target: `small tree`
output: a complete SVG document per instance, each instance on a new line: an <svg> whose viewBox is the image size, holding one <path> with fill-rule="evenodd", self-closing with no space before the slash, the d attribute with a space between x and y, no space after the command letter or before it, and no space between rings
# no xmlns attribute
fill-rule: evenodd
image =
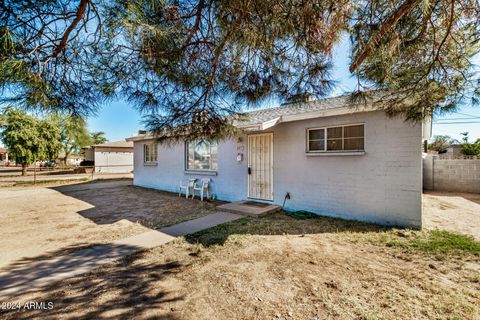
<svg viewBox="0 0 480 320"><path fill-rule="evenodd" d="M83 146L91 144L91 138L88 132L85 120L80 117L70 116L59 118L61 130L61 145L64 152L64 156L63 161L66 166L69 155L74 154L78 154Z"/></svg>
<svg viewBox="0 0 480 320"><path fill-rule="evenodd" d="M2 117L1 125L2 129L0 137L3 142L9 150L9 154L16 162L22 164L22 175L26 175L28 165L37 160L44 160L51 159L57 156L60 149L59 138L60 140L60 131L55 125L47 120L40 120L21 111L13 109L8 109Z"/></svg>
<svg viewBox="0 0 480 320"><path fill-rule="evenodd" d="M41 149L40 153L44 156L42 158L45 160L53 160L58 158L59 153L62 148L61 141L61 132L56 122L49 118L42 120L38 121L38 134L41 140Z"/></svg>
<svg viewBox="0 0 480 320"><path fill-rule="evenodd" d="M468 132L464 132L460 134L463 136L462 141L463 141L462 146L462 150L465 155L467 155L480 156L480 139L478 139L473 143L469 143L469 141Z"/></svg>
<svg viewBox="0 0 480 320"><path fill-rule="evenodd" d="M458 142L450 137L451 136L445 135L435 135L433 141L428 145L428 149L436 151L440 153L446 151L448 147L450 147L452 144Z"/></svg>
<svg viewBox="0 0 480 320"><path fill-rule="evenodd" d="M98 132L94 132L90 133L92 144L102 144L108 141L108 140L105 136L105 132L101 131L96 131Z"/></svg>

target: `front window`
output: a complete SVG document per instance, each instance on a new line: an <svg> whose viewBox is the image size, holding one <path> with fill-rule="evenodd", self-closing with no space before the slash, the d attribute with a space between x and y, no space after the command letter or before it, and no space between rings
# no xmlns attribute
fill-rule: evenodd
<svg viewBox="0 0 480 320"><path fill-rule="evenodd" d="M158 148L158 144L156 143L152 143L148 144L144 144L144 162L147 163L157 162Z"/></svg>
<svg viewBox="0 0 480 320"><path fill-rule="evenodd" d="M210 171L217 171L217 143L201 140L197 141L188 142L186 148L186 160L186 164L187 170Z"/></svg>
<svg viewBox="0 0 480 320"><path fill-rule="evenodd" d="M364 127L363 123L358 125L350 125L331 127L307 129L307 152L330 152L353 151L364 151Z"/></svg>

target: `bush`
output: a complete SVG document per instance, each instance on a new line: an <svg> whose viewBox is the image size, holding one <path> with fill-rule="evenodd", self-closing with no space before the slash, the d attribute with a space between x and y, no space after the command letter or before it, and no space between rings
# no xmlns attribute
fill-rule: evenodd
<svg viewBox="0 0 480 320"><path fill-rule="evenodd" d="M464 135L463 136L462 151L465 155L480 156L480 139L477 139L477 141L473 143L469 143L468 140L468 132L465 132L460 134Z"/></svg>

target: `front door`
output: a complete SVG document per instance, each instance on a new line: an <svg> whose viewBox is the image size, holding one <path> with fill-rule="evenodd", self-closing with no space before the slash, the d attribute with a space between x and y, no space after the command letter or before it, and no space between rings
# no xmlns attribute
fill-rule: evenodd
<svg viewBox="0 0 480 320"><path fill-rule="evenodd" d="M248 197L251 198L265 200L273 200L273 133L266 133L262 134L253 134L248 136Z"/></svg>

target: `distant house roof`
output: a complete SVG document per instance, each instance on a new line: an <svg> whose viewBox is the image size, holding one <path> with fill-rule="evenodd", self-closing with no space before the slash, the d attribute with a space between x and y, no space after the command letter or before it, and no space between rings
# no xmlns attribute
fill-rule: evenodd
<svg viewBox="0 0 480 320"><path fill-rule="evenodd" d="M100 147L119 148L133 148L133 142L132 142L121 140L122 141L117 141L109 142L101 144L92 145L92 147Z"/></svg>
<svg viewBox="0 0 480 320"><path fill-rule="evenodd" d="M350 95L345 95L329 98L297 103L285 104L278 107L269 108L252 111L244 113L245 117L240 120L235 121L233 125L246 130L265 130L280 123L316 118L361 112L372 111L377 110L372 105L378 100L379 96L374 94L368 104L358 103L351 102ZM146 133L142 133L126 139L128 141L137 141L146 140L154 138L151 134Z"/></svg>

